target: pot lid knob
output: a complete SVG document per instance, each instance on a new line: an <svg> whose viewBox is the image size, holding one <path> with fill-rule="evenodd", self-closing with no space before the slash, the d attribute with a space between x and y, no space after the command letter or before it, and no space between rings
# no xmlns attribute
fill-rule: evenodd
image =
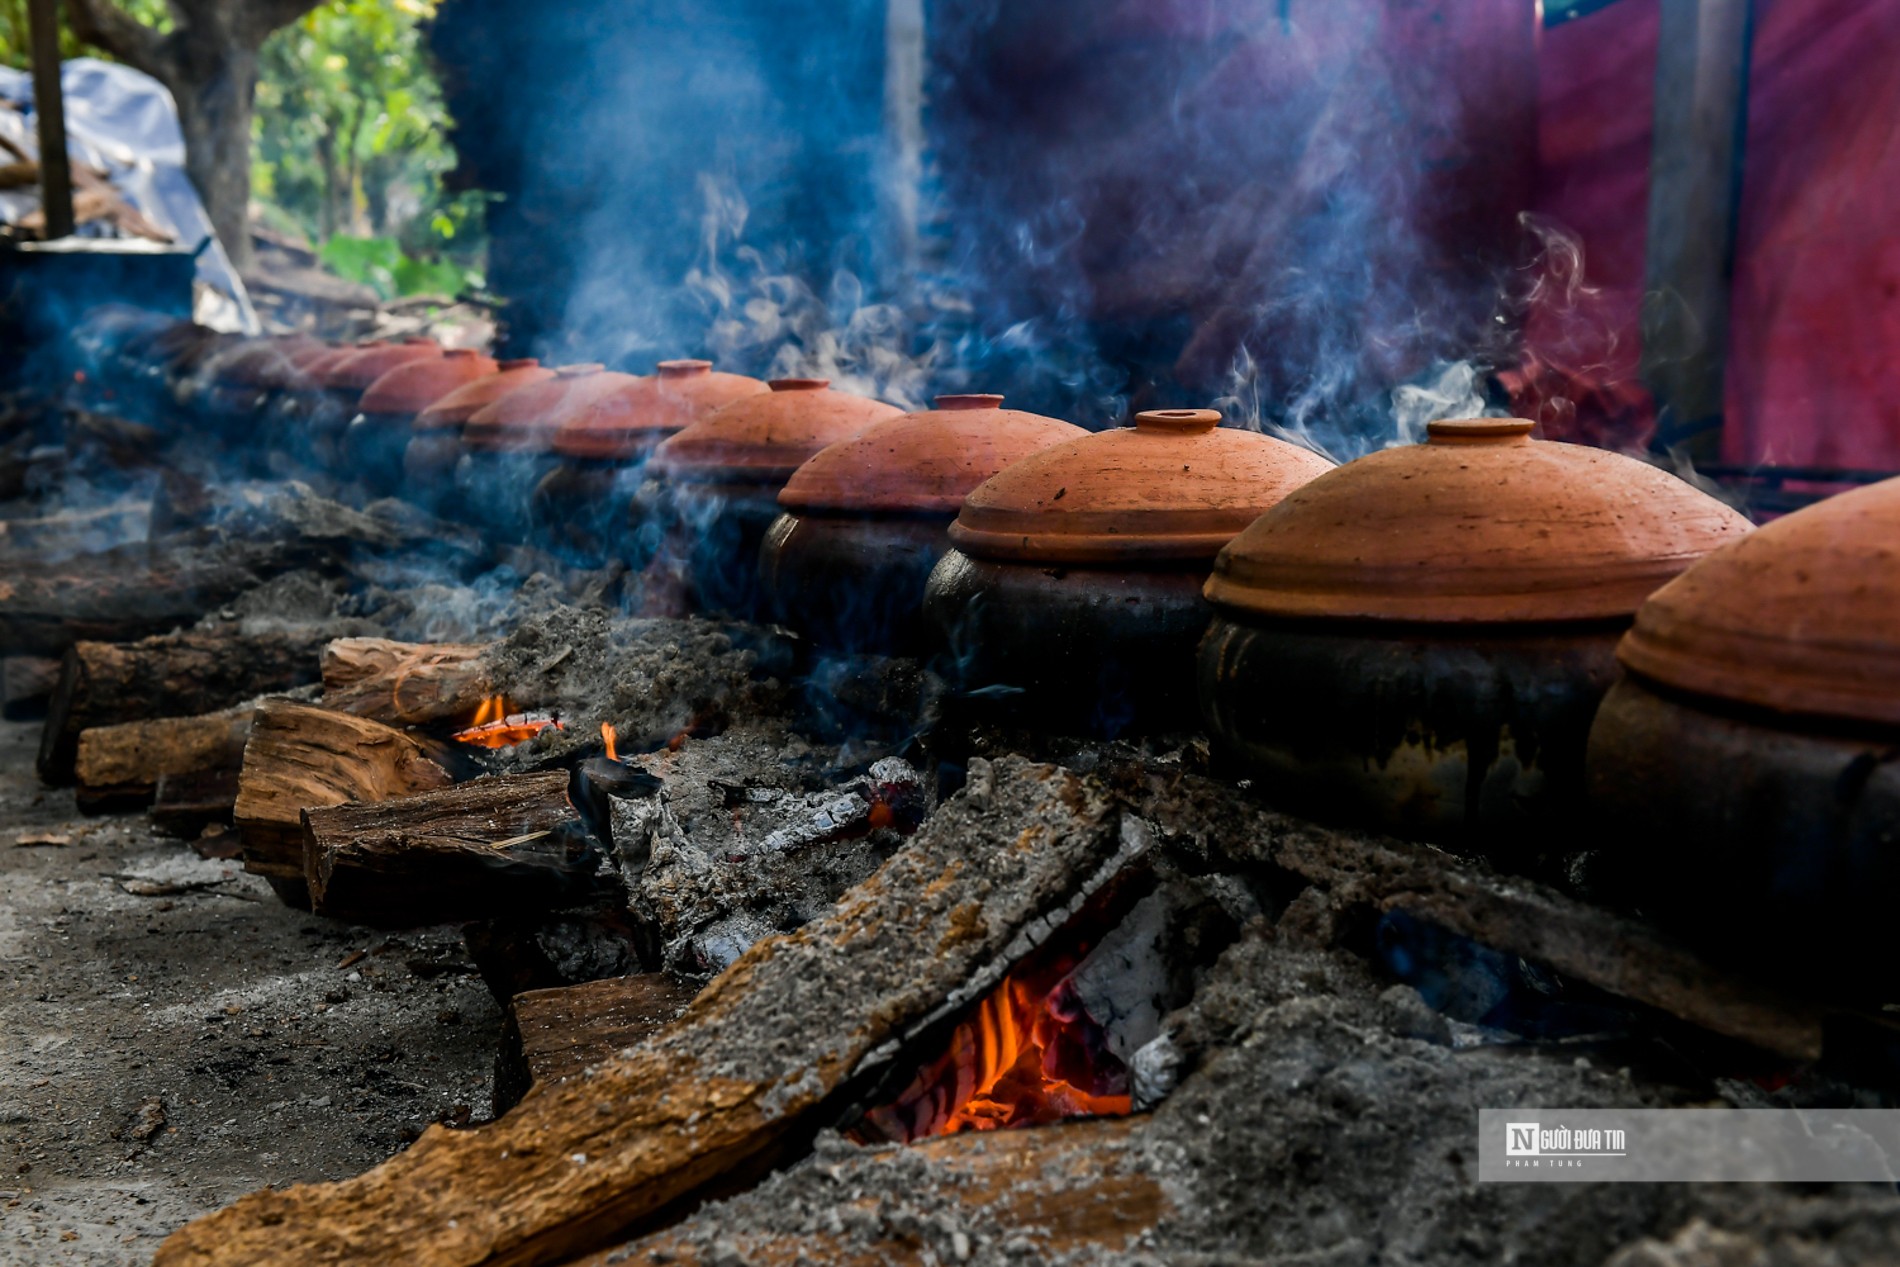
<svg viewBox="0 0 1900 1267"><path fill-rule="evenodd" d="M777 378L769 381L767 385L774 392L801 391L814 391L826 389L831 381L827 378Z"/></svg>
<svg viewBox="0 0 1900 1267"><path fill-rule="evenodd" d="M1517 442L1527 439L1536 426L1533 421L1515 418L1472 418L1464 419L1430 421L1427 426L1428 444L1491 444Z"/></svg>
<svg viewBox="0 0 1900 1267"><path fill-rule="evenodd" d="M566 378L577 378L603 372L606 367L601 363L579 363L559 367L556 372L559 377Z"/></svg>
<svg viewBox="0 0 1900 1267"><path fill-rule="evenodd" d="M1193 434L1211 431L1219 425L1222 416L1218 411L1210 409L1171 409L1143 411L1137 414L1135 422L1137 431L1182 434Z"/></svg>
<svg viewBox="0 0 1900 1267"><path fill-rule="evenodd" d="M938 410L976 410L1000 408L1004 400L1004 395L996 394L965 393L967 394L947 394L935 396L933 403Z"/></svg>
<svg viewBox="0 0 1900 1267"><path fill-rule="evenodd" d="M661 377L671 379L694 377L707 374L711 371L713 363L709 360L695 359L673 359L658 362L657 369Z"/></svg>

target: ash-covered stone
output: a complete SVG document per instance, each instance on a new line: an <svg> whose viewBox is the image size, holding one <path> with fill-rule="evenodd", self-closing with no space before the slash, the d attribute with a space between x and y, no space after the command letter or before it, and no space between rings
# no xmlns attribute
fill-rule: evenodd
<svg viewBox="0 0 1900 1267"><path fill-rule="evenodd" d="M695 976L723 969L763 936L794 929L830 910L843 892L872 873L922 820L928 809L922 778L906 762L886 756L859 770L840 747L816 744L786 731L747 726L707 739L689 739L676 749L629 757L627 762L662 780L655 796L612 802L613 833L634 916L654 927L666 969Z"/></svg>

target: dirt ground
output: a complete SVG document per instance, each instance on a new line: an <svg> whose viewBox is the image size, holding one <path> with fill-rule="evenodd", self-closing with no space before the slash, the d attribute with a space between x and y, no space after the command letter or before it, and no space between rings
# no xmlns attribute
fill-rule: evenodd
<svg viewBox="0 0 1900 1267"><path fill-rule="evenodd" d="M263 881L150 830L142 814L90 819L76 814L71 793L42 788L33 771L38 725L0 722L0 1264L147 1263L163 1237L185 1221L259 1187L353 1175L398 1151L430 1122L486 1118L500 1015L452 927L390 934L329 922L282 906Z"/></svg>

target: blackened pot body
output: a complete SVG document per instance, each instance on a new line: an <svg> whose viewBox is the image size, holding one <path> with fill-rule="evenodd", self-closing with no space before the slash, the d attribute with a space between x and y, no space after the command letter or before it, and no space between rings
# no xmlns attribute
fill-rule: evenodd
<svg viewBox="0 0 1900 1267"><path fill-rule="evenodd" d="M1779 971L1825 967L1832 981L1892 986L1892 911L1900 890L1900 737L1890 729L1838 721L1807 722L1682 694L1630 674L1609 692L1596 718L1588 748L1588 789L1611 870L1631 897L1705 944Z"/></svg>
<svg viewBox="0 0 1900 1267"><path fill-rule="evenodd" d="M445 512L455 504L455 479L457 467L464 452L459 427L414 431L402 454L403 497L418 506L438 514Z"/></svg>
<svg viewBox="0 0 1900 1267"><path fill-rule="evenodd" d="M521 449L464 449L453 472L454 498L447 504L454 517L481 527L494 539L519 544L528 540L531 528L529 505L533 491L557 462L551 453Z"/></svg>
<svg viewBox="0 0 1900 1267"><path fill-rule="evenodd" d="M974 692L990 687L1020 687L1036 715L1111 736L1137 723L1154 730L1194 725L1194 654L1212 611L1201 595L1207 564L1197 560L1175 567L1126 568L1002 562L975 558L952 548L929 577L924 603L925 616L947 643L961 687Z"/></svg>
<svg viewBox="0 0 1900 1267"><path fill-rule="evenodd" d="M565 458L539 481L530 500L534 542L584 564L595 565L614 557L635 565L642 561L630 556L623 539L630 530L629 505L643 479L644 456L636 461Z"/></svg>
<svg viewBox="0 0 1900 1267"><path fill-rule="evenodd" d="M1514 851L1540 845L1573 826L1583 807L1584 755L1592 718L1618 672L1613 651L1626 622L1524 628L1402 625L1373 629L1363 624L1246 620L1224 613L1215 619L1199 651L1201 713L1218 745L1277 802L1330 821L1346 820L1393 833L1452 841L1509 843Z"/></svg>
<svg viewBox="0 0 1900 1267"><path fill-rule="evenodd" d="M759 568L765 612L772 620L797 630L821 647L853 653L915 654L929 643L923 612L925 590L932 571L950 549L946 530L954 515L835 515L787 512L774 519L761 546Z"/></svg>
<svg viewBox="0 0 1900 1267"><path fill-rule="evenodd" d="M404 480L403 468L406 451L413 434L414 414L360 413L350 421L339 442L342 461L341 475L360 484L374 497L393 496L402 488Z"/></svg>
<svg viewBox="0 0 1900 1267"><path fill-rule="evenodd" d="M759 564L761 545L778 514L777 486L735 482L643 481L631 507L631 532L613 553L635 571L644 568L656 552L658 565L677 574L684 599L690 610L745 620L757 620L763 609Z"/></svg>

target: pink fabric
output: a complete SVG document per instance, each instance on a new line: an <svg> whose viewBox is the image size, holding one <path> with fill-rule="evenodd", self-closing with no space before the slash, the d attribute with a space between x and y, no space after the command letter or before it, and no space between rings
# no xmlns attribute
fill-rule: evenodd
<svg viewBox="0 0 1900 1267"><path fill-rule="evenodd" d="M1900 470L1900 238L1895 228L1900 186L1900 0L1759 0L1730 336L1724 457L1733 462ZM1654 65L1658 25L1657 0L1621 0L1596 14L1545 32L1540 50L1540 169L1535 208L1582 238L1586 287L1559 290L1533 309L1529 348L1537 360L1613 383L1634 378L1643 272Z"/></svg>

